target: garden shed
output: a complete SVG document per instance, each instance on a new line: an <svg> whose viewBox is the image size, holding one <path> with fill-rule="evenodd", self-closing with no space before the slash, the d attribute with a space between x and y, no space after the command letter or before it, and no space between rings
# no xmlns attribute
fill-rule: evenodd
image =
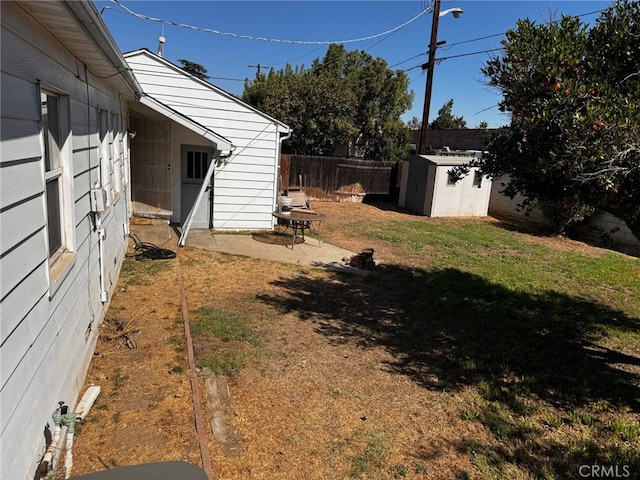
<svg viewBox="0 0 640 480"><path fill-rule="evenodd" d="M478 168L472 168L468 175L456 181L448 172L454 167L466 164L473 158L468 155L438 155L417 155L401 161L399 174L400 188L398 206L418 214L433 217L473 216L487 216L491 185L491 180L481 175Z"/></svg>

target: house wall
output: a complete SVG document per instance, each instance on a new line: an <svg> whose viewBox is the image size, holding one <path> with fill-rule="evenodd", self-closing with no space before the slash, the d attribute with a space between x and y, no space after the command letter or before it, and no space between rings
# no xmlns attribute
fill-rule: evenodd
<svg viewBox="0 0 640 480"><path fill-rule="evenodd" d="M60 400L74 407L94 350L98 328L107 306L101 299L101 269L107 295L114 287L126 247L126 227L128 223L126 107L121 103L119 92L113 90L105 80L93 77L80 61L20 5L12 2L1 2L1 74L2 94L1 117L2 152L0 162L0 442L0 478L8 480L32 479L45 445L45 425L53 426L51 415ZM40 114L39 82L63 93L67 104L70 134L63 148L65 160L63 169L64 211L70 251L50 270L46 228L47 216ZM101 215L90 214L90 190L102 177L109 194L109 210ZM109 132L101 146L98 127L99 107L109 113ZM97 221L101 222L106 233L105 256L99 257ZM101 175L100 159L101 149L104 169Z"/></svg>
<svg viewBox="0 0 640 480"><path fill-rule="evenodd" d="M185 75L183 71L146 52L136 52L125 56L145 92L157 100L231 141L236 148L229 160L214 172L214 229L227 230L270 229L273 225L272 212L276 205L279 153L279 125L268 117L259 113L231 95L209 84ZM174 206L172 221L179 221L179 210Z"/></svg>
<svg viewBox="0 0 640 480"><path fill-rule="evenodd" d="M622 251L636 255L640 255L640 242L622 220L606 212L598 212L587 221L576 226L572 229L572 233L575 237L593 244ZM499 192L504 188L502 184L508 182L508 177L502 177L493 181L488 213L495 218L520 224L535 229L549 229L553 227L552 223L545 218L540 209L536 208L529 212L519 210L518 205L525 199L520 194L512 200Z"/></svg>

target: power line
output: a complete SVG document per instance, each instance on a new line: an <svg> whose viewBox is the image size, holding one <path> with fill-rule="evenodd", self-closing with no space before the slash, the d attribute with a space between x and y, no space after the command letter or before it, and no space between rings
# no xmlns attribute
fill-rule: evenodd
<svg viewBox="0 0 640 480"><path fill-rule="evenodd" d="M490 38L503 36L507 33L505 32L500 33L478 37L453 43L448 45L444 45L441 47L443 50L447 50L455 46L467 43L484 40ZM427 55L427 52L423 52L414 56L401 61L391 66L390 68L401 64L423 55ZM578 18L602 12L607 9L601 9L577 15L574 16ZM552 22L547 22L547 24L556 23L559 21L554 21ZM413 67L406 71L411 70L418 67ZM456 58L454 57L446 57L449 58Z"/></svg>
<svg viewBox="0 0 640 480"><path fill-rule="evenodd" d="M408 61L426 54L428 52L422 52L409 58L399 62L393 65L389 66L389 68L392 68Z"/></svg>
<svg viewBox="0 0 640 480"><path fill-rule="evenodd" d="M439 58L434 61L439 62L450 59L474 55L496 51L503 50L503 48L493 48L495 49L490 49L462 54L446 57Z"/></svg>
<svg viewBox="0 0 640 480"><path fill-rule="evenodd" d="M401 24L386 31L377 34L359 38L343 40L325 41L312 41L290 40L270 38L239 34L194 26L175 22L155 17L151 17L137 13L125 6L118 0L109 0L113 3L119 6L126 13L141 19L170 25L188 29L205 33L210 33L218 35L250 40L278 43L308 45L317 45L340 44L353 43L366 41L378 38L392 33L405 27L423 15L431 11L430 7L423 9L415 16Z"/></svg>
<svg viewBox="0 0 640 480"><path fill-rule="evenodd" d="M479 37L454 43L449 45L445 45L444 48L448 49L454 46L455 46L476 41L484 40L490 38L501 36L505 35L506 32L502 32L504 33L501 33Z"/></svg>
<svg viewBox="0 0 640 480"><path fill-rule="evenodd" d="M502 48L496 48L494 49L490 49L479 51L466 53L447 57L437 58L435 60L436 63L439 63L445 60L462 57L481 54L496 51L502 50ZM419 68L425 71L427 63L416 65L407 69L403 70L406 73Z"/></svg>

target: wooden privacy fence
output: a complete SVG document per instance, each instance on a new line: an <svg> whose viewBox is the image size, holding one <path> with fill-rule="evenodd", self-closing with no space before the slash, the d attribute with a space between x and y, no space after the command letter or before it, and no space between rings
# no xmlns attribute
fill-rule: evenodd
<svg viewBox="0 0 640 480"><path fill-rule="evenodd" d="M390 194L395 187L397 171L397 163L362 160L333 157L310 156L281 154L280 177L282 187L300 185L307 187L316 187L328 194L332 194L346 186L359 183L367 194Z"/></svg>

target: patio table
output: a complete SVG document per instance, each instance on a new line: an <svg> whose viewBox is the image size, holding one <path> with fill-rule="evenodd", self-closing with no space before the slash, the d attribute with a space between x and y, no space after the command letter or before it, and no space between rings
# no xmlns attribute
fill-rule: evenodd
<svg viewBox="0 0 640 480"><path fill-rule="evenodd" d="M305 213L297 211L285 212L273 211L272 215L278 219L286 222L288 227L292 227L292 250L293 250L298 233L299 229L302 233L302 237L304 241L304 230L308 228L311 232L312 223L316 222L318 226L318 246L321 247L321 238L320 234L321 230L321 223L326 219L326 215L315 213ZM279 230L276 234L279 235Z"/></svg>

